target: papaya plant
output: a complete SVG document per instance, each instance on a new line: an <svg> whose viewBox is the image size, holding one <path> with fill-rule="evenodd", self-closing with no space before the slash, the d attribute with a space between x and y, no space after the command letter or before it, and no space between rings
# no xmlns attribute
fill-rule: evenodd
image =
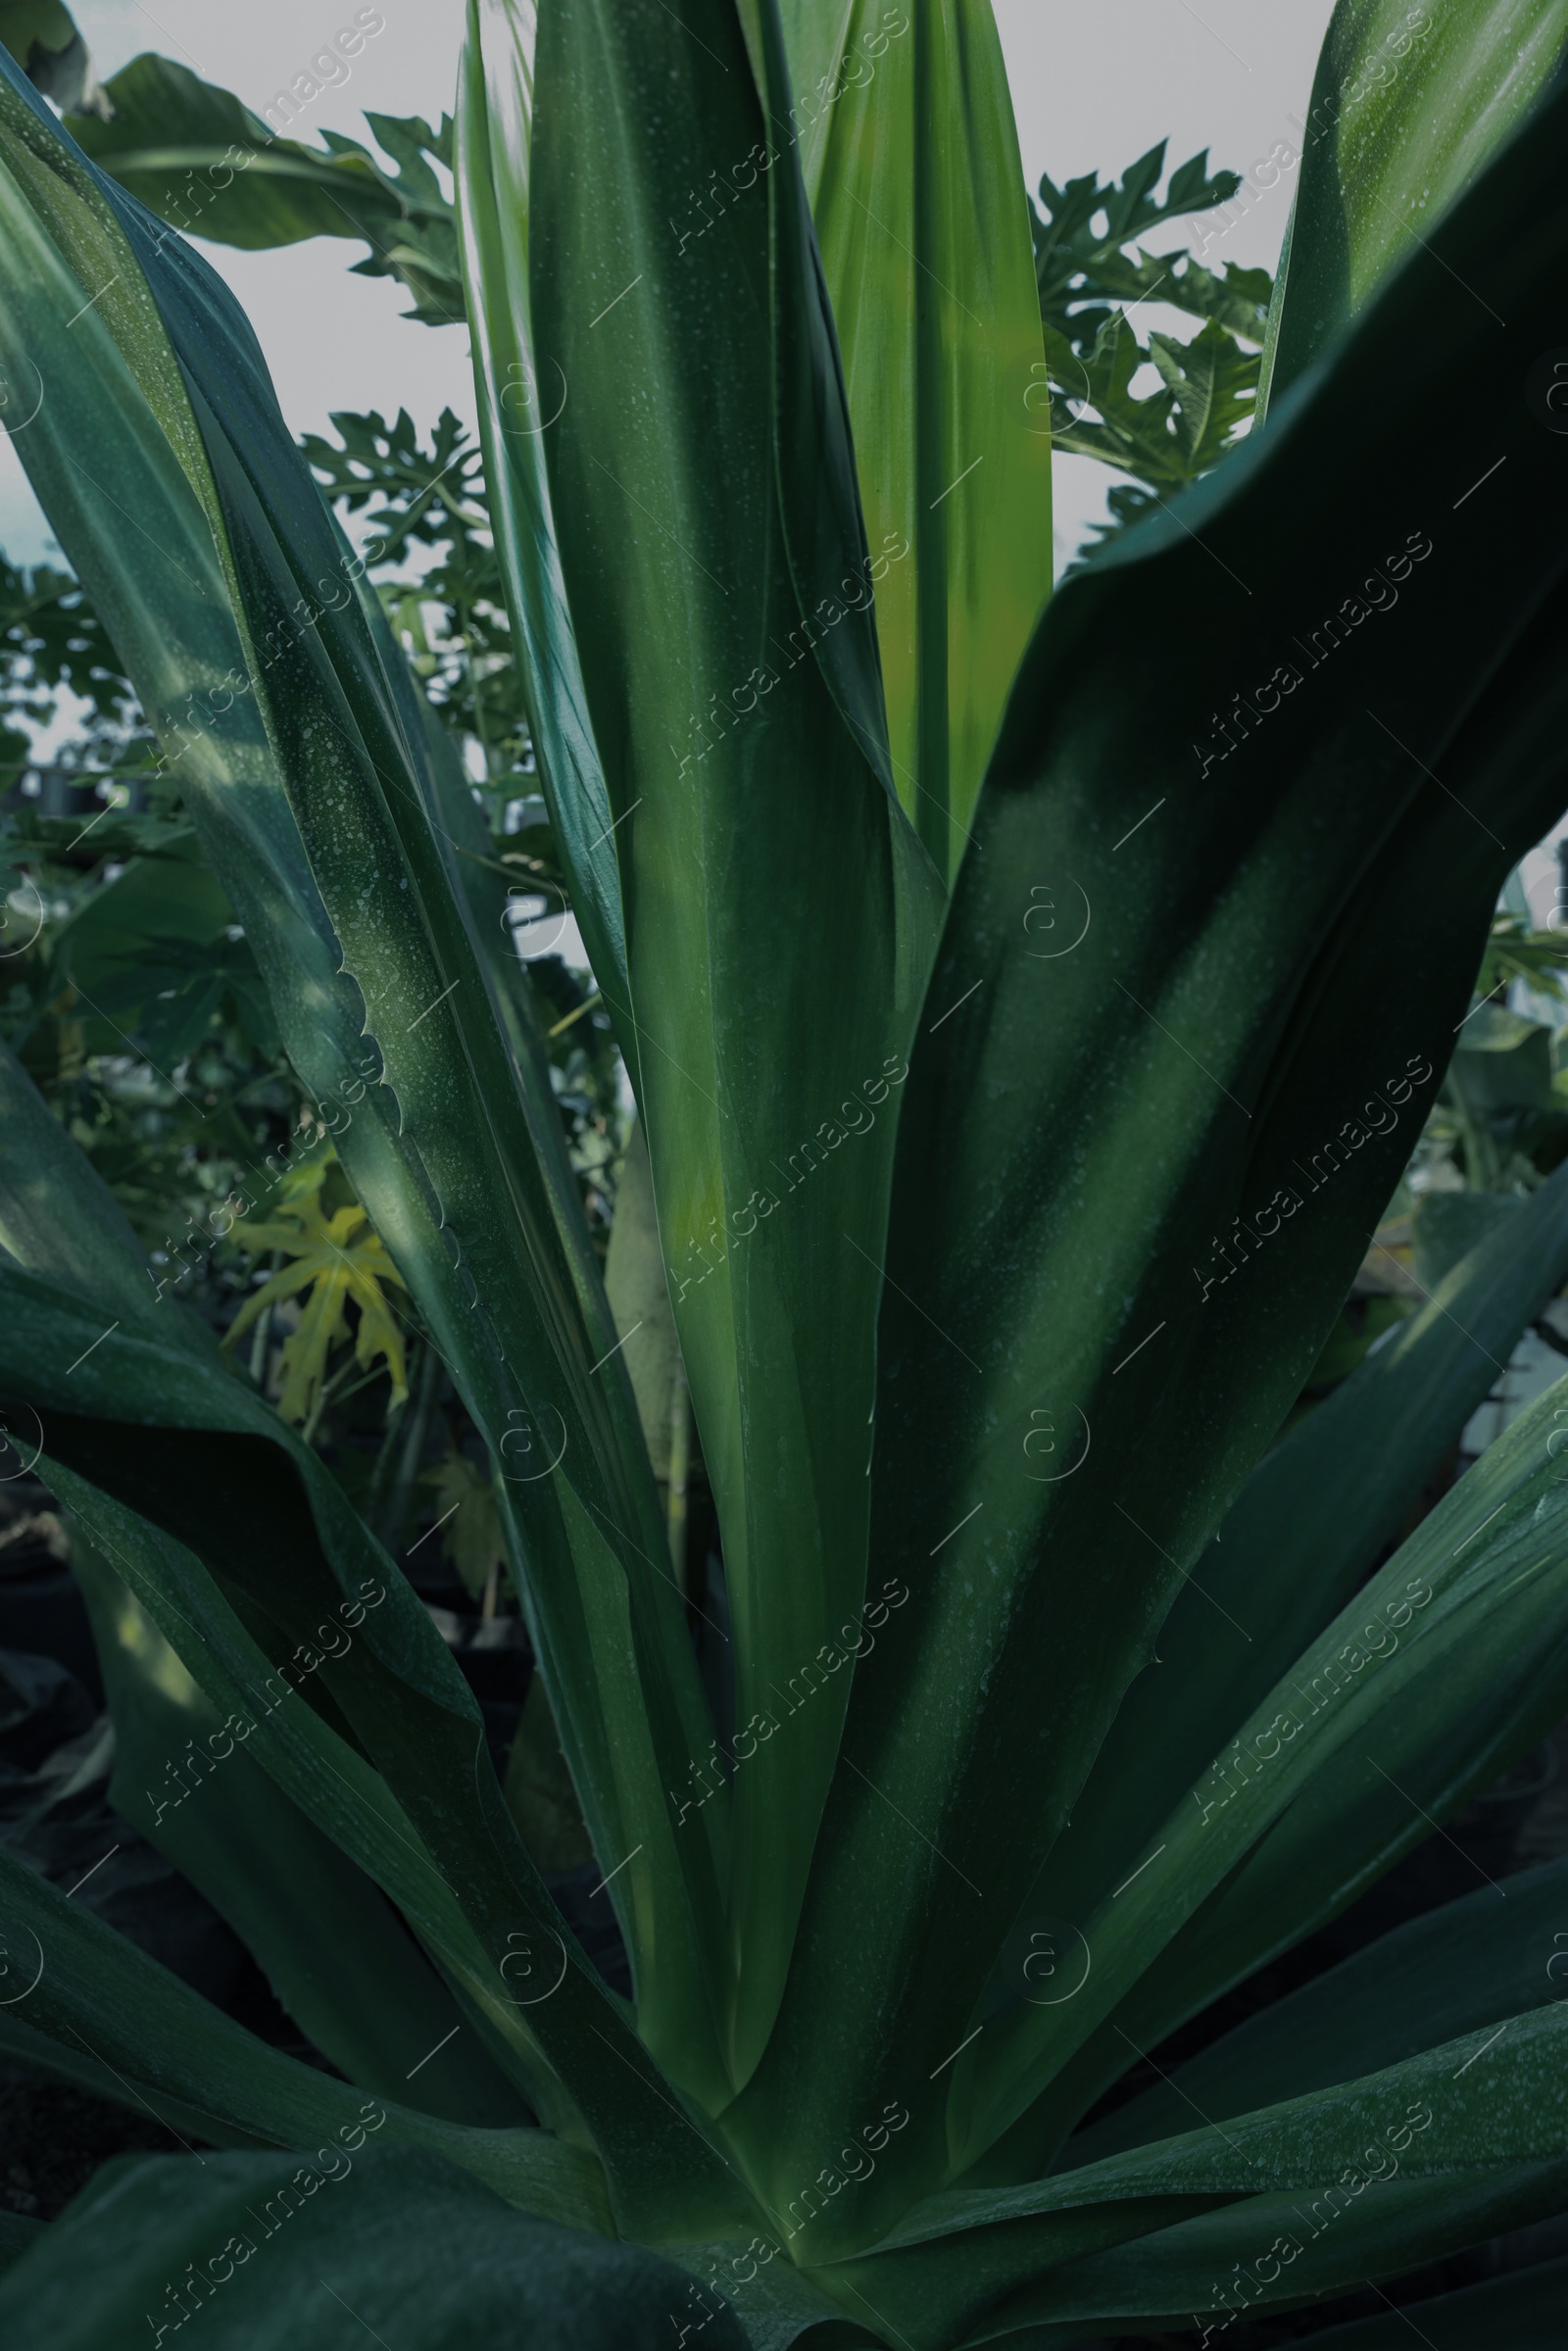
<svg viewBox="0 0 1568 2351"><path fill-rule="evenodd" d="M1560 811L1568 563L1560 414L1562 0L1418 10L1342 0L1327 36L1250 435L1052 597L1041 291L1006 86L987 2L470 0L452 158L495 544L554 846L635 1095L662 1280L722 1536L724 1673L703 1675L640 1412L507 925L506 871L472 849L474 800L275 403L246 320L205 263L82 152L19 72L0 64L0 351L14 443L140 702L353 1197L334 1212L388 1314L404 1297L488 1447L500 1537L633 1986L612 1990L555 1906L487 1760L477 1706L416 1594L311 1448L167 1289L91 1165L11 1056L0 1057L0 1379L7 1448L59 1495L110 1671L122 1803L244 1933L324 2067L268 2047L22 1866L0 1857L0 2054L154 2111L190 2152L106 2169L59 2224L2 2221L10 2333L83 2349L198 2327L216 2344L398 2343L1044 2345L1231 2324L1352 2291L1568 2207L1568 1862L1484 1884L1165 2066L1148 2055L1325 1923L1526 1754L1568 1702L1560 1385L1411 1528L1425 1484L1568 1265L1568 1174L1548 1175L1322 1405L1276 1443L1418 1138L1463 1023L1503 878ZM1562 2266L1537 2265L1427 2314L1450 2341L1551 2342ZM310 1192L291 1145L250 1171L232 1210L274 1237ZM324 1293L333 1218L310 1230ZM1397 2310L1353 2339L1403 2341Z"/></svg>

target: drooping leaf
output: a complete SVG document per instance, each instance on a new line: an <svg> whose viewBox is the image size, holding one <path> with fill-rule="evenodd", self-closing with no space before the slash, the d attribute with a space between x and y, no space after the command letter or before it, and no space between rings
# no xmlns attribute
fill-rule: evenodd
<svg viewBox="0 0 1568 2351"><path fill-rule="evenodd" d="M1488 1887L1405 1923L1248 2020L1146 2091L1068 2142L1069 2169L1189 2129L1195 2109L1218 2126L1234 2115L1325 2088L1559 1997L1558 1984L1568 1973L1557 1925L1568 1889L1568 1861L1559 1861Z"/></svg>
<svg viewBox="0 0 1568 2351"><path fill-rule="evenodd" d="M1560 2003L1469 2034L1313 2096L1259 2108L1014 2189L951 2194L916 2207L879 2248L845 2269L816 2274L824 2285L863 2278L867 2298L897 2327L914 2327L932 2351L963 2343L1012 2289L1043 2318L1085 2256L1199 2218L1205 2206L1246 2199L1225 2215L1224 2236L1265 2252L1253 2208L1294 2195L1305 2252L1314 2232L1301 2208L1328 2209L1317 2235L1359 2194L1370 2195L1368 2213L1395 2183L1420 2212L1424 2190L1446 2190L1455 2176L1533 2165L1568 2178L1568 2117L1549 2088L1562 2062L1568 2018ZM1294 2300L1294 2278L1263 2300Z"/></svg>
<svg viewBox="0 0 1568 2351"><path fill-rule="evenodd" d="M905 550L877 581L875 608L895 776L904 808L945 878L956 871L1012 676L1052 585L1051 439L1038 295L1011 99L990 0L856 0L835 9L784 0L781 13L798 103L769 125L768 151L798 147L840 343L867 537L874 550ZM706 239L717 195L706 186L674 216L691 240ZM717 171L725 204L744 204L752 161L738 157Z"/></svg>
<svg viewBox="0 0 1568 2351"><path fill-rule="evenodd" d="M1066 2342L1089 2331L1186 2329L1197 2313L1213 2313L1216 2331L1248 2309L1287 2309L1356 2291L1372 2277L1393 2277L1448 2257L1456 2250L1560 2213L1568 2180L1568 2163L1558 2159L1409 2180L1373 2180L1363 2141L1361 2168L1352 2159L1320 2193L1305 2201L1297 2187L1250 2197L1069 2264L1007 2298L987 2335L1004 2341L1015 2327L1027 2347L1030 2328L1057 2327ZM1405 2118L1397 2112L1383 2124L1400 2128Z"/></svg>
<svg viewBox="0 0 1568 2351"><path fill-rule="evenodd" d="M1465 1778L1508 1768L1539 1734L1518 1686L1544 1669L1550 1720L1568 1703L1568 1556L1562 1545L1563 1488L1547 1445L1568 1394L1561 1382L1517 1421L1281 1677L1168 1811L1122 1883L1106 1889L1081 1922L1093 1968L1077 1997L1046 2006L1021 1998L997 2017L955 2086L952 2128L961 2155L988 2146L1053 2079L1065 2087L1064 2064L1115 2016L1119 2000L1147 1975L1155 2000L1164 1970L1179 1975L1190 1958L1176 1938L1208 1897L1235 1899L1249 1926L1265 1905L1248 1897L1243 1867L1277 1828L1308 1840L1316 1827L1340 1858L1351 1802L1387 1790L1403 1816L1407 1845L1463 1799ZM1187 1985L1191 2007L1234 1982L1265 1953L1218 1963L1209 1951L1210 1982ZM1471 1714L1494 1706L1513 1751L1490 1759ZM1412 1784L1411 1767L1430 1749L1443 1761L1443 1793ZM1294 1897L1309 1922L1310 1875L1296 1854ZM1129 2046L1148 2046L1134 2028Z"/></svg>
<svg viewBox="0 0 1568 2351"><path fill-rule="evenodd" d="M1559 1173L1438 1287L1429 1302L1259 1464L1186 1582L1159 1633L1158 1656L1131 1687L1073 1809L1073 1831L1058 1842L1028 1908L1073 1920L1123 1879L1166 1810L1169 1781L1191 1782L1357 1587L1401 1527L1543 1302L1568 1276L1568 1178Z"/></svg>
<svg viewBox="0 0 1568 2351"><path fill-rule="evenodd" d="M29 1987L12 1995L7 2014L67 2052L85 2055L119 2076L122 2088L157 2112L163 2095L179 2108L284 2146L306 2149L324 2140L351 2149L385 2129L389 2143L438 2151L519 2207L545 2217L609 2232L612 2224L601 2172L592 2156L543 2131L464 2126L388 2102L268 2046L93 1916L6 1854L0 1854L0 1905L9 1973L32 1977Z"/></svg>
<svg viewBox="0 0 1568 2351"><path fill-rule="evenodd" d="M0 9L0 40L37 88L63 109L78 109L107 120L113 104L95 78L85 41L62 0L5 0Z"/></svg>
<svg viewBox="0 0 1568 2351"><path fill-rule="evenodd" d="M646 1988L643 2029L673 2066L718 2081L720 1809L678 1843L662 1789L710 1735L677 1595L655 1568L662 1527L549 1082L536 1059L514 1055L496 1004L489 944L475 941L420 708L405 666L277 413L253 338L223 286L175 235L154 235L135 202L92 170L24 89L7 84L4 107L7 315L19 376L46 369L53 391L17 443L130 666L209 855L255 945L295 1070L322 1106L358 1197L388 1247L503 1473L511 1553L599 1850L619 1856L611 1892ZM113 452L116 491L100 494L101 450ZM654 1940L689 1964L646 1965Z"/></svg>
<svg viewBox="0 0 1568 2351"><path fill-rule="evenodd" d="M349 2081L457 2122L499 2124L528 2120L521 2099L464 2025L465 2014L381 1894L252 1758L241 1721L220 1716L79 1522L72 1530L73 1568L86 1592L115 1725L115 1774L109 1794L116 1809L195 1884L260 1961L281 2002L304 2032Z"/></svg>
<svg viewBox="0 0 1568 2351"><path fill-rule="evenodd" d="M622 2210L658 2233L734 2204L751 2209L732 2174L682 2113L623 2014L570 1941L520 1842L484 1757L480 1711L429 1617L313 1453L250 1389L226 1374L212 1335L178 1305L138 1289L138 1251L115 1204L8 1056L1 1055L0 1184L0 1395L24 1397L38 1434L33 1455L221 1715L250 1720L266 1767L397 1901L485 2022L486 2038L546 2122L583 2135L585 2102ZM560 1959L560 1978L546 1997L519 1998L512 1986ZM308 1687L320 1713L283 1703Z"/></svg>

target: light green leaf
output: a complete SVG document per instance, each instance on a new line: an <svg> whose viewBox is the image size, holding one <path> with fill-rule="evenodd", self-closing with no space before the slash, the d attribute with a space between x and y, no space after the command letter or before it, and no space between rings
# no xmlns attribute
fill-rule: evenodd
<svg viewBox="0 0 1568 2351"><path fill-rule="evenodd" d="M248 1250L281 1252L287 1260L247 1298L225 1335L224 1346L233 1346L272 1302L304 1293L299 1327L283 1344L278 1407L284 1419L308 1430L314 1423L332 1347L349 1337L346 1307L352 1301L360 1311L355 1347L359 1367L367 1370L379 1355L391 1375L393 1403L408 1397L403 1339L385 1286L404 1287L402 1278L361 1206L351 1201L324 1214L320 1195L330 1162L324 1156L298 1178L285 1180L272 1217L235 1225L235 1239Z"/></svg>
<svg viewBox="0 0 1568 2351"><path fill-rule="evenodd" d="M897 556L876 585L876 617L895 776L906 810L945 878L956 870L1015 668L1052 588L1051 424L1030 222L1008 83L989 0L844 0L836 7L781 0L796 97L786 142L779 109L771 144L799 147L841 348L868 542ZM702 239L714 192L701 183L676 216L682 230ZM744 164L740 157L717 179L729 204Z"/></svg>
<svg viewBox="0 0 1568 2351"><path fill-rule="evenodd" d="M486 479L529 729L556 837L572 877L574 908L594 971L605 982L612 1010L627 1005L624 922L611 805L566 601L544 443L570 390L559 358L536 342L529 273L536 9L533 0L470 0L467 37L460 75L456 179L466 310L471 328ZM634 1038L622 1015L619 1034L629 1061Z"/></svg>
<svg viewBox="0 0 1568 2351"><path fill-rule="evenodd" d="M1563 0L1482 0L1464 7L1408 6L1407 0L1338 0L1314 78L1298 185L1269 318L1256 413L1292 385L1406 254L1429 241L1444 214L1528 116L1568 49L1568 7ZM1470 299L1493 317L1491 304L1472 286Z"/></svg>
<svg viewBox="0 0 1568 2351"><path fill-rule="evenodd" d="M544 440L565 584L612 803L625 914L629 998L617 1008L648 1138L665 1266L706 1463L720 1512L737 1666L732 1933L739 1977L728 2056L735 2082L755 2065L783 1979L865 1592L866 1437L893 1117L941 886L890 790L870 608L878 563L864 553L846 413L798 167L787 150L700 240L681 223L694 169L721 169L765 139L756 66L779 114L784 70L770 8L761 12L755 56L728 0L695 37L654 0L625 11L590 5L542 17L533 60L520 18L480 14L486 56L538 83L527 253L534 333L564 371L570 395ZM662 1783L670 1824L690 1842L726 1796L707 1740Z"/></svg>
<svg viewBox="0 0 1568 2351"><path fill-rule="evenodd" d="M460 1583L477 1600L506 1558L503 1527L489 1471L480 1471L452 1445L446 1458L439 1467L427 1473L424 1482L432 1489L440 1525L442 1554L456 1569Z"/></svg>
<svg viewBox="0 0 1568 2351"><path fill-rule="evenodd" d="M685 1382L660 1236L646 1136L640 1121L633 1124L623 1160L606 1267L607 1295L623 1340L624 1353L656 1480L667 1485L672 1422L677 1388Z"/></svg>

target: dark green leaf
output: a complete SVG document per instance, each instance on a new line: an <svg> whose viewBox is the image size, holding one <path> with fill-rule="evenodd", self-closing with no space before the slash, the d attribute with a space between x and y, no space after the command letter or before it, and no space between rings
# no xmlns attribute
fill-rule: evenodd
<svg viewBox="0 0 1568 2351"><path fill-rule="evenodd" d="M119 2076L122 2094L159 2113L162 2096L183 2110L285 2146L308 2148L325 2139L351 2149L384 2129L391 2143L438 2151L520 2207L551 2219L611 2231L601 2169L590 2155L539 2130L469 2128L391 2104L266 2045L64 1894L0 1853L0 1902L8 1978L26 1984L8 1999L7 2014L61 2048L69 2075L73 2058L82 2054Z"/></svg>
<svg viewBox="0 0 1568 2351"><path fill-rule="evenodd" d="M1563 556L1554 516L1562 448L1518 400L1488 410L1510 473L1506 533L1451 434L1453 402L1522 378L1552 335L1562 216L1545 201L1568 106L1557 94L1390 284L1275 427L1054 600L1017 685L938 959L903 1116L880 1334L871 1580L913 1563L914 1596L858 1678L786 1999L764 2065L729 2120L786 2199L835 2128L903 2095L919 2108L899 2158L821 2225L816 2243L874 2235L921 2171L934 2187L950 2157L932 2074L961 2089L979 1991L1175 1594L1312 1366L1407 1154L1394 1104L1420 1116L1464 1008L1503 875L1556 813ZM1464 289L1484 269L1508 326L1499 326ZM1292 691L1241 706L1278 671ZM1435 336L1447 354L1440 381L1425 362ZM979 2061L1002 2087L991 2033Z"/></svg>
<svg viewBox="0 0 1568 2351"><path fill-rule="evenodd" d="M1301 2351L1404 2351L1413 2328L1436 2351L1489 2351L1505 2342L1509 2351L1555 2351L1561 2334L1563 2309L1568 2301L1568 2260L1557 2260L1486 2279L1436 2298L1401 2305L1399 2309L1304 2337Z"/></svg>
<svg viewBox="0 0 1568 2351"><path fill-rule="evenodd" d="M685 2273L649 2252L511 2212L498 2196L434 2154L368 2147L352 2155L331 2143L302 2158L236 2155L119 2161L108 2166L0 2287L0 2319L13 2337L72 2351L114 2351L129 2340L158 2342L189 2322L217 2351L336 2351L355 2335L397 2344L399 2351L488 2351L504 2340L526 2342L529 2351L666 2351L682 2320L707 2326L711 2351L745 2351L746 2338L733 2319Z"/></svg>
<svg viewBox="0 0 1568 2351"><path fill-rule="evenodd" d="M1069 2168L1192 2128L1195 2110L1216 2125L1255 2107L1320 2090L1560 1997L1568 1964L1557 1922L1568 1912L1568 1861L1559 1861L1413 1919L1236 2028L1169 2077L1073 2139L1063 2157Z"/></svg>
<svg viewBox="0 0 1568 2351"><path fill-rule="evenodd" d="M1159 1634L1158 1658L1131 1686L1073 1810L1073 1832L1056 1846L1028 1906L1043 1915L1078 1919L1127 1874L1167 1809L1169 1779L1191 1782L1356 1589L1420 1499L1535 1313L1568 1274L1568 1178L1556 1176L1433 1291L1432 1299L1258 1466L1177 1597ZM1433 1195L1462 1202L1472 1196Z"/></svg>
<svg viewBox="0 0 1568 2351"><path fill-rule="evenodd" d="M865 553L844 397L798 163L787 149L701 240L683 228L691 179L744 159L767 132L754 67L776 116L787 110L783 61L770 6L752 46L729 0L708 12L698 39L655 0L552 11L540 21L528 258L534 331L571 388L544 440L565 586L612 805L626 929L628 997L616 1011L647 1131L665 1264L706 1463L719 1508L737 1661L733 1941L740 1966L731 2079L750 2072L773 2016L841 1716L843 1682L864 1605L865 1442L896 1095L941 888L890 787ZM689 1841L725 1792L718 1763L694 1751L667 1783L669 1815ZM493 77L524 74L527 60L501 8L480 19Z"/></svg>
<svg viewBox="0 0 1568 2351"><path fill-rule="evenodd" d="M1476 177L1541 98L1568 48L1568 9L1562 0L1502 0L1502 4L1441 9L1408 6L1406 0L1337 0L1314 80L1298 185L1270 313L1257 413L1295 382L1413 246L1429 245L1446 210ZM1466 290L1483 315L1496 315L1473 281Z"/></svg>
<svg viewBox="0 0 1568 2351"><path fill-rule="evenodd" d="M115 1726L115 1772L109 1794L117 1811L195 1884L258 1958L283 2005L318 2047L352 2082L455 2121L495 2125L528 2119L520 2099L470 2032L457 2039L466 2016L382 1895L249 1754L108 1561L94 1552L84 1525L73 1527L73 1568L86 1592Z"/></svg>
<svg viewBox="0 0 1568 2351"><path fill-rule="evenodd" d="M643 2031L674 2067L718 2082L718 1825L678 1841L662 1791L710 1735L678 1595L661 1563L662 1526L553 1096L536 1061L512 1054L487 954L466 911L421 710L402 661L279 416L248 328L220 280L176 238L155 238L133 202L83 165L46 113L6 93L12 321L52 391L20 443L178 762L185 803L263 964L287 1052L328 1117L356 1192L388 1246L504 1476L509 1543L582 1799L644 1988ZM114 452L116 494L99 494L100 447ZM164 561L151 580L141 552L151 537ZM667 1964L646 1965L656 1937Z"/></svg>

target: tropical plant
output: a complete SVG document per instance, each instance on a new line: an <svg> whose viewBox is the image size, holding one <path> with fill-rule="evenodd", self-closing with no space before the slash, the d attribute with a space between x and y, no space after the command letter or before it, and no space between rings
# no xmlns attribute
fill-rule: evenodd
<svg viewBox="0 0 1568 2351"><path fill-rule="evenodd" d="M1276 1444L1419 1134L1464 1017L1503 877L1559 811L1564 602L1557 298L1568 228L1551 196L1568 110L1561 5L1425 11L1341 0L1326 44L1262 367L1266 427L1085 566L1052 601L1040 290L1002 60L986 0L812 10L804 0L471 0L453 158L496 550L552 840L638 1102L654 1233L723 1541L722 1674L671 1555L677 1446L664 1498L582 1203L480 812L401 647L278 414L245 319L198 257L82 154L17 71L0 82L0 346L19 453L135 692L258 969L288 1063L489 1454L500 1536L634 1988L612 1991L557 1910L485 1756L479 1712L423 1607L318 1456L165 1288L91 1164L11 1055L0 1057L0 1371L9 1444L67 1506L114 1693L118 1800L236 1923L336 2078L270 2048L4 1857L0 2052L152 2110L212 2153L111 2168L48 2232L11 2221L1 2308L17 2339L91 2347L198 2325L215 2343L339 2342L345 2314L390 2343L903 2344L1062 2343L1301 2306L1561 2211L1568 2202L1562 1862L1433 1911L1158 2074L1144 2057L1334 1915L1526 1752L1568 1703L1568 1575L1553 1389L1408 1533L1430 1472L1568 1264L1568 1177L1541 1182L1323 1405ZM1442 2316L1451 2339L1548 2343L1561 2278L1537 2268ZM278 1230L292 1144L241 1184L231 1212Z"/></svg>
<svg viewBox="0 0 1568 2351"><path fill-rule="evenodd" d="M1172 173L1163 200L1154 193L1165 161L1162 141L1127 170L1120 183L1102 187L1093 171L1059 189L1044 175L1032 223L1045 340L1054 445L1060 451L1098 458L1133 477L1107 494L1112 522L1095 527L1098 540L1108 538L1174 490L1196 481L1221 458L1251 421L1273 284L1267 270L1224 263L1213 272L1192 254L1150 255L1136 241L1167 220L1223 209L1243 184L1235 171L1206 172L1206 150ZM1141 304L1156 302L1204 321L1187 342L1154 330L1141 343L1131 316ZM1160 381L1141 397L1131 389L1141 369L1152 367ZM1272 167L1277 183L1281 167L1271 156L1258 169Z"/></svg>

